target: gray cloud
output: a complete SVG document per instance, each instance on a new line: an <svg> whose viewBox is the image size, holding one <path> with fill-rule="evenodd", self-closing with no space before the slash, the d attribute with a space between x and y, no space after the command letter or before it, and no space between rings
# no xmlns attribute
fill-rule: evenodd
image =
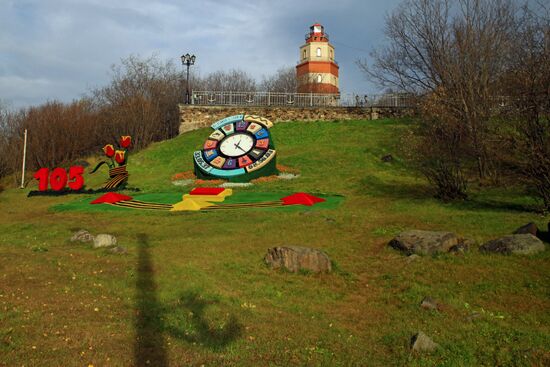
<svg viewBox="0 0 550 367"><path fill-rule="evenodd" d="M375 1L358 0L318 1L220 1L212 0L191 2L178 0L151 1L141 0L121 0L111 3L101 0L0 0L0 99L12 102L14 106L23 106L55 99L69 101L80 96L92 87L104 85L109 79L110 66L131 54L148 56L154 53L165 59L171 59L178 63L181 53L191 52L197 55L197 69L203 74L220 69L241 68L259 79L285 65L295 65L298 58L298 49L310 24L320 22L324 25L336 49L336 57L340 66L341 91L346 92L373 92L377 89L366 81L355 65L357 58L367 58L369 49L383 41L383 15L395 7L399 0Z"/></svg>

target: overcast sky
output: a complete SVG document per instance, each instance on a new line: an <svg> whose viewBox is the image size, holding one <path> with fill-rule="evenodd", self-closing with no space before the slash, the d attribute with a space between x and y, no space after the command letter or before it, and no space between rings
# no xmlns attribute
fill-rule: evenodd
<svg viewBox="0 0 550 367"><path fill-rule="evenodd" d="M384 42L383 28L385 14L395 8L400 0L361 0L273 1L126 0L0 0L0 99L16 107L38 104L53 99L68 101L81 96L91 88L104 85L109 81L111 65L132 54L145 57L154 54L165 60L170 59L178 63L181 53L193 53L197 56L196 69L201 75L220 69L241 68L258 79L275 71L282 66L297 65L298 50L310 25L316 22L323 24L335 49L335 57L340 66L340 88L342 92L378 92L377 88L366 80L355 64L355 60L367 58L372 48Z"/></svg>

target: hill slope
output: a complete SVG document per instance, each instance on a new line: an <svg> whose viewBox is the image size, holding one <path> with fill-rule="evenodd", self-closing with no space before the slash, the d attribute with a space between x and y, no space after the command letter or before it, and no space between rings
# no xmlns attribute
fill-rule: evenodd
<svg viewBox="0 0 550 367"><path fill-rule="evenodd" d="M480 242L509 233L522 224L534 220L541 228L548 219L523 209L534 202L514 189L477 191L467 203L443 204L432 198L425 181L413 173L399 157L399 136L409 122L402 120L336 122L298 122L278 124L271 130L278 148L278 163L300 170L300 178L268 182L237 190L245 192L300 191L340 194L346 198L337 209L285 211L252 210L227 213L157 213L137 211L96 213L50 211L50 206L77 199L73 196L26 198L26 191L14 189L0 193L0 307L0 365L39 364L43 366L72 365L140 365L148 359L157 365L429 365L524 365L548 363L550 350L549 251L533 257L482 255L475 249L464 255L427 256L411 262L385 245L399 231L410 228L454 231ZM172 185L169 178L176 173L192 169L192 152L201 146L209 130L203 129L157 144L129 157L130 184L146 192L186 192L190 189ZM269 246L300 245L324 249L335 262L336 271L329 275L292 274L268 270L261 260ZM117 255L68 242L72 231L83 227L93 233L113 233L129 254ZM430 356L411 357L408 348L409 337L421 329L442 347ZM430 312L418 308L423 296L437 298L443 305L441 312ZM89 186L99 185L106 172L85 177ZM395 156L393 163L381 163L380 156L390 153Z"/></svg>

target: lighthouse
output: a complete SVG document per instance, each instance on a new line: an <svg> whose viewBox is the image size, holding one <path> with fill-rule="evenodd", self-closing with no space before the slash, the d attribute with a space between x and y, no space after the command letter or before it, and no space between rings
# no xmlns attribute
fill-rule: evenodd
<svg viewBox="0 0 550 367"><path fill-rule="evenodd" d="M300 47L299 63L296 67L296 71L299 93L339 93L339 86L338 82L339 68L334 59L334 48L329 42L329 38L328 34L324 32L324 27L320 24L316 23L310 27L310 31L305 38L305 44Z"/></svg>

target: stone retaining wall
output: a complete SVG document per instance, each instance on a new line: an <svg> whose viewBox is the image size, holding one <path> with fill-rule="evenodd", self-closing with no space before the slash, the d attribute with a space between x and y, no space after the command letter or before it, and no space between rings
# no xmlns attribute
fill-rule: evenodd
<svg viewBox="0 0 550 367"><path fill-rule="evenodd" d="M213 123L228 116L240 114L252 114L261 116L267 118L275 123L283 121L315 121L324 120L328 121L341 120L366 120L393 117L397 117L410 116L415 112L411 109L385 108L333 107L315 108L263 107L228 106L206 106L178 104L180 115L179 134L209 126Z"/></svg>

